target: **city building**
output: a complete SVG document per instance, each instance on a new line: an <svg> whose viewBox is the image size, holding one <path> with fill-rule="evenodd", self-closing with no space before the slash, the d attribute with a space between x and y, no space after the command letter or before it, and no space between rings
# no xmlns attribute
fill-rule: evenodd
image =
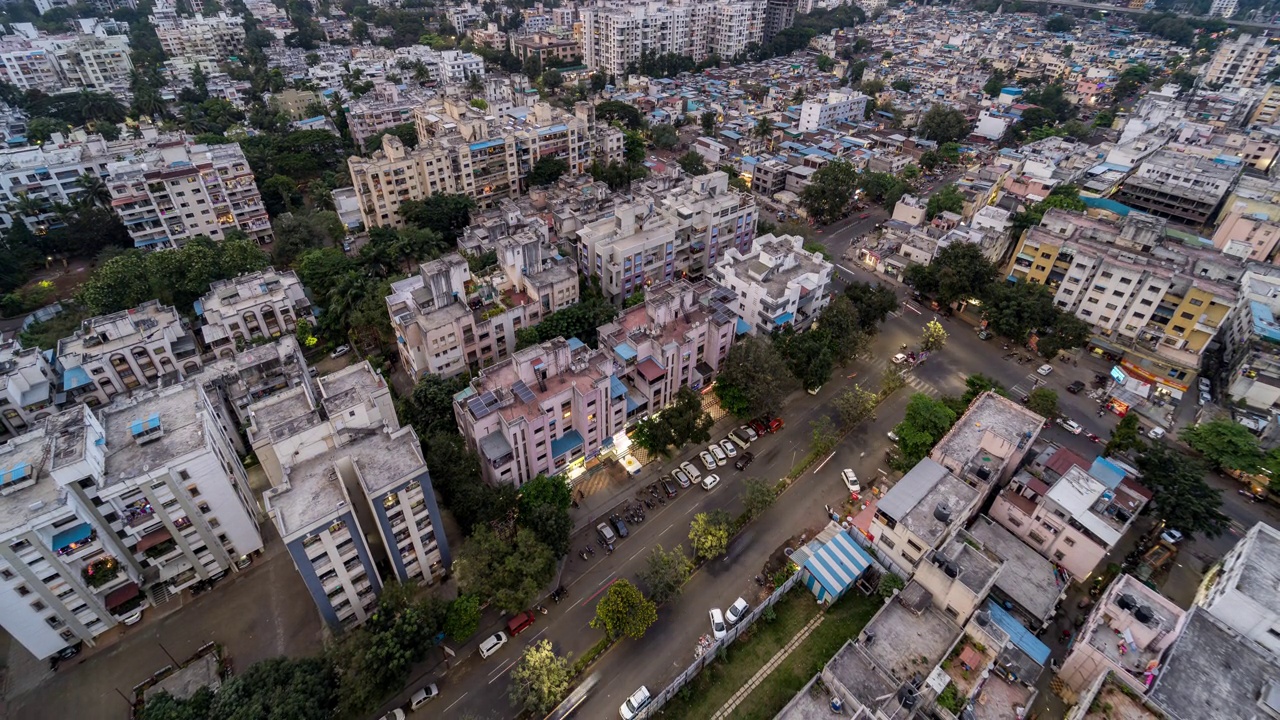
<svg viewBox="0 0 1280 720"><path fill-rule="evenodd" d="M721 0L713 5L712 26L710 33L710 52L725 60L739 57L750 47L758 46L762 43L765 26L766 0Z"/></svg>
<svg viewBox="0 0 1280 720"><path fill-rule="evenodd" d="M1209 15L1213 17L1231 18L1237 13L1237 0L1213 0L1210 8Z"/></svg>
<svg viewBox="0 0 1280 720"><path fill-rule="evenodd" d="M1269 264L1250 263L1241 279L1238 299L1228 321L1224 325L1224 358L1227 368L1226 400L1254 416L1240 416L1238 421L1256 431L1271 426L1272 408L1280 403L1280 324L1275 319L1280 310L1280 267Z"/></svg>
<svg viewBox="0 0 1280 720"><path fill-rule="evenodd" d="M1280 600L1272 590L1280 563L1280 531L1260 521L1254 525L1235 545L1206 580L1197 603L1205 611L1237 633L1261 646L1274 657L1280 658Z"/></svg>
<svg viewBox="0 0 1280 720"><path fill-rule="evenodd" d="M41 47L36 47L26 40L16 39L7 39L0 42L0 79L22 90L38 90L48 93L57 92L63 88L63 82L55 59L52 53Z"/></svg>
<svg viewBox="0 0 1280 720"><path fill-rule="evenodd" d="M420 443L412 428L400 426L386 381L364 361L274 395L250 407L249 439L273 487L264 494L264 504L324 621L334 629L349 628L364 622L376 607L376 598L386 581L378 567L389 568L396 581L435 585L449 568L451 558Z"/></svg>
<svg viewBox="0 0 1280 720"><path fill-rule="evenodd" d="M985 495L979 489L958 478L937 462L925 457L878 500L870 530L878 557L903 570L909 576L929 551L936 550L950 540L976 511Z"/></svg>
<svg viewBox="0 0 1280 720"><path fill-rule="evenodd" d="M865 118L868 97L860 92L836 92L832 91L825 98L807 99L801 105L798 127L803 132L815 132L822 128L831 128L841 123L860 122Z"/></svg>
<svg viewBox="0 0 1280 720"><path fill-rule="evenodd" d="M1017 402L993 391L986 391L973 400L966 411L943 437L932 448L928 456L962 480L986 488L1006 482L1023 460L1038 436L1045 418Z"/></svg>
<svg viewBox="0 0 1280 720"><path fill-rule="evenodd" d="M540 67L546 67L548 60L567 64L582 57L582 51L578 41L548 32L535 32L528 35L513 36L510 41L511 52L524 63L531 58L536 58Z"/></svg>
<svg viewBox="0 0 1280 720"><path fill-rule="evenodd" d="M818 254L804 250L801 236L776 236L768 234L755 239L753 248L746 252L736 246L728 248L723 259L716 264L712 277L717 283L731 291L737 299L730 307L738 314L740 330L752 334L766 335L779 328L789 326L799 329L808 327L829 302L833 266Z"/></svg>
<svg viewBox="0 0 1280 720"><path fill-rule="evenodd" d="M449 377L490 365L509 357L517 345L516 331L536 325L545 316L579 303L578 276L571 264L557 258L551 246L531 232L497 241L498 265L482 276L473 275L462 255L453 253L421 265L418 274L392 284L392 293L386 300L403 367L415 379L429 374Z"/></svg>
<svg viewBox="0 0 1280 720"><path fill-rule="evenodd" d="M128 36L123 34L110 35L101 26L94 32L80 32L46 35L27 23L13 23L13 34L0 39L0 79L24 90L33 89L55 94L65 89L85 89L113 92L125 92L129 86L129 75L133 68L129 53Z"/></svg>
<svg viewBox="0 0 1280 720"><path fill-rule="evenodd" d="M223 239L227 230L239 230L260 243L270 243L273 238L271 224L252 171L238 143L205 145L177 138L159 140L151 149L108 163L108 184L113 210L119 215L136 247L179 246L191 238L202 235L217 240Z"/></svg>
<svg viewBox="0 0 1280 720"><path fill-rule="evenodd" d="M1146 696L1148 701L1171 720L1192 720L1209 717L1265 717L1280 714L1280 703L1275 696L1275 678L1280 675L1280 662L1255 642L1237 633L1211 613L1194 607L1184 621L1183 628L1171 651L1166 654Z"/></svg>
<svg viewBox="0 0 1280 720"><path fill-rule="evenodd" d="M300 121L309 117L308 109L314 104L322 103L320 93L309 90L300 90L292 88L287 88L281 92L273 94L270 99L271 107L277 112L285 114L293 121Z"/></svg>
<svg viewBox="0 0 1280 720"><path fill-rule="evenodd" d="M1249 119L1249 125L1256 127L1265 127L1280 124L1280 84L1273 83L1267 85Z"/></svg>
<svg viewBox="0 0 1280 720"><path fill-rule="evenodd" d="M1232 185L1240 169L1199 156L1165 150L1161 150L1144 160L1124 182L1112 199L1120 203L1149 214L1188 225L1199 226L1208 224Z"/></svg>
<svg viewBox="0 0 1280 720"><path fill-rule="evenodd" d="M373 91L347 103L345 108L351 135L358 147L364 147L366 141L379 133L400 125L413 123L413 110L423 104L428 97L423 93L407 91L396 85L389 82L375 83Z"/></svg>
<svg viewBox="0 0 1280 720"><path fill-rule="evenodd" d="M792 166L778 159L770 159L756 164L751 174L750 183L751 190L767 198L772 198L776 194L785 190L787 177Z"/></svg>
<svg viewBox="0 0 1280 720"><path fill-rule="evenodd" d="M127 155L146 145L144 141L126 140L108 143L99 135L84 135L78 133L72 138L64 138L39 145L0 148L0 219L6 232L17 217L24 219L30 229L39 234L59 225L61 221L53 211L54 203L74 205L84 190L79 178L87 173L104 179L108 174L107 166L120 155Z"/></svg>
<svg viewBox="0 0 1280 720"><path fill-rule="evenodd" d="M55 366L60 378L60 385L68 403L83 403L91 407L105 405L120 393L131 393L144 386L192 375L202 366L194 335L174 308L152 300L135 308L84 320L73 334L58 341L55 356Z"/></svg>
<svg viewBox="0 0 1280 720"><path fill-rule="evenodd" d="M1274 48L1268 37L1243 34L1237 38L1221 43L1210 60L1201 72L1200 82L1233 89L1246 89L1254 87L1267 71Z"/></svg>
<svg viewBox="0 0 1280 720"><path fill-rule="evenodd" d="M89 645L131 613L203 579L238 569L262 544L244 472L198 386L188 383L115 405L98 418L85 406L71 408L36 423L30 431L0 446L0 624L33 655L42 659L81 641Z"/></svg>
<svg viewBox="0 0 1280 720"><path fill-rule="evenodd" d="M228 357L245 345L262 338L274 338L295 333L299 319L310 319L311 304L294 270L276 271L273 267L234 278L214 282L206 295L196 302L194 310L202 323L200 329L202 345L221 357Z"/></svg>
<svg viewBox="0 0 1280 720"><path fill-rule="evenodd" d="M55 408L57 377L44 353L38 348L24 348L16 338L0 342L0 441L27 432L38 422L56 412Z"/></svg>
<svg viewBox="0 0 1280 720"><path fill-rule="evenodd" d="M1232 210L1221 219L1212 237L1213 245L1227 254L1249 261L1266 262L1271 258L1280 239L1280 218L1273 219L1264 213L1246 213L1239 211L1245 206L1241 203L1241 208Z"/></svg>
<svg viewBox="0 0 1280 720"><path fill-rule="evenodd" d="M245 36L243 18L223 12L213 16L205 16L198 13L191 17L178 16L171 5L159 1L153 10L152 21L162 49L168 57L203 56L220 59L236 56L243 53Z"/></svg>
<svg viewBox="0 0 1280 720"><path fill-rule="evenodd" d="M750 253L758 219L758 210L754 197L730 188L727 173L717 172L672 182L651 181L635 199L615 207L577 230L578 267L583 274L599 278L601 288L605 295L619 302L648 285L684 277L700 279L733 249L743 253Z"/></svg>
<svg viewBox="0 0 1280 720"><path fill-rule="evenodd" d="M766 0L763 42L767 43L773 39L777 34L793 25L797 7L797 0Z"/></svg>

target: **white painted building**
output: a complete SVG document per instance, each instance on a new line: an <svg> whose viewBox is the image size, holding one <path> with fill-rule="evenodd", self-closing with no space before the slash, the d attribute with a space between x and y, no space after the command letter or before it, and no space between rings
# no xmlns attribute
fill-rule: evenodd
<svg viewBox="0 0 1280 720"><path fill-rule="evenodd" d="M278 337L295 332L298 320L311 317L311 304L300 281L293 270L276 271L274 267L230 279L217 281L212 284L209 292L196 303L195 310L203 323L200 328L202 343L221 357L231 356L233 346L266 337Z"/></svg>
<svg viewBox="0 0 1280 720"><path fill-rule="evenodd" d="M735 247L730 247L712 271L712 279L738 296L736 303L731 302L730 307L749 328L751 334L768 334L776 329L789 325L801 329L808 326L829 302L833 266L818 254L803 249L804 239L799 236L776 236L768 234L756 238L752 249L746 253Z"/></svg>
<svg viewBox="0 0 1280 720"><path fill-rule="evenodd" d="M861 122L865 116L868 97L860 92L840 92L832 91L824 98L806 100L801 107L799 129L805 132L815 132L821 128L834 126L839 123L848 122Z"/></svg>
<svg viewBox="0 0 1280 720"><path fill-rule="evenodd" d="M27 432L32 426L55 412L57 378L44 353L38 348L23 348L17 338L0 343L0 440Z"/></svg>
<svg viewBox="0 0 1280 720"><path fill-rule="evenodd" d="M1224 558L1220 567L1199 604L1223 623L1267 649L1273 656L1280 656L1280 600L1276 593L1276 578L1280 563L1280 532L1265 523L1256 523Z"/></svg>

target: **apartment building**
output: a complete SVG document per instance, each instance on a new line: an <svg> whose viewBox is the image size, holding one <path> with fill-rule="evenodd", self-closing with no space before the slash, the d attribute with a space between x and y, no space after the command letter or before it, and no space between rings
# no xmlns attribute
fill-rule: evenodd
<svg viewBox="0 0 1280 720"><path fill-rule="evenodd" d="M793 25L796 13L797 5L797 0L766 0L763 42L769 42L779 33Z"/></svg>
<svg viewBox="0 0 1280 720"><path fill-rule="evenodd" d="M205 56L222 59L241 54L244 49L245 31L243 25L243 18L220 11L215 17L197 14L192 17L183 17L165 11L172 7L158 2L151 18L161 47L168 57L190 56Z"/></svg>
<svg viewBox="0 0 1280 720"><path fill-rule="evenodd" d="M221 357L231 357L237 348L260 338L293 334L296 330L298 319L310 319L312 308L304 288L293 270L280 271L268 269L214 282L208 293L195 303L195 313L201 320L200 332L203 345Z"/></svg>
<svg viewBox="0 0 1280 720"><path fill-rule="evenodd" d="M548 32L535 32L528 35L513 36L510 40L511 53L523 62L535 57L543 68L550 61L568 63L582 57L582 48L576 40Z"/></svg>
<svg viewBox="0 0 1280 720"><path fill-rule="evenodd" d="M552 246L530 232L497 241L498 265L483 276L473 276L464 257L454 253L421 265L418 274L392 284L392 294L385 299L398 340L397 346L404 368L416 379L428 374L449 377L491 365L510 356L517 346L516 331L535 325L547 315L578 303L578 276L571 264L558 260Z"/></svg>
<svg viewBox="0 0 1280 720"><path fill-rule="evenodd" d="M615 373L610 383L611 401L626 405L626 423L631 424L669 405L681 387L701 390L709 386L718 372L736 335L736 317L726 304L734 299L728 291L707 280L692 282L681 279L652 286L646 290L645 302L626 310L618 319L598 328L599 347L612 350L616 362Z"/></svg>
<svg viewBox="0 0 1280 720"><path fill-rule="evenodd" d="M801 106L798 127L802 132L815 132L822 128L832 128L841 123L852 122L861 122L865 117L868 97L860 92L836 92L832 91L824 98L806 99Z"/></svg>
<svg viewBox="0 0 1280 720"><path fill-rule="evenodd" d="M84 190L78 179L86 173L105 178L108 174L107 166L119 155L130 154L145 145L145 141L126 140L108 143L99 135L83 135L76 133L72 139L64 138L37 146L31 145L0 149L0 222L6 232L17 218L23 219L34 232L40 233L57 226L61 222L52 210L55 203L73 205ZM15 213L15 205L24 197L37 201L38 206Z"/></svg>
<svg viewBox="0 0 1280 720"><path fill-rule="evenodd" d="M680 277L702 278L732 248L749 253L759 217L753 196L730 189L727 174L718 172L673 182L652 181L635 200L617 207L577 230L579 270L585 274L600 278L601 288L607 296L620 300L649 284L667 281Z"/></svg>
<svg viewBox="0 0 1280 720"><path fill-rule="evenodd" d="M964 414L931 451L929 457L966 482L987 488L1006 482L1021 463L1038 436L1045 419L1021 404L989 390L974 399Z"/></svg>
<svg viewBox="0 0 1280 720"><path fill-rule="evenodd" d="M38 348L24 348L16 338L0 343L0 439L6 439L27 432L34 425L55 412L57 377L44 353Z"/></svg>
<svg viewBox="0 0 1280 720"><path fill-rule="evenodd" d="M934 460L925 457L879 499L870 527L873 545L880 556L910 575L929 552L940 548L951 539L976 512L984 496L984 492L960 479Z"/></svg>
<svg viewBox="0 0 1280 720"><path fill-rule="evenodd" d="M14 34L0 39L0 80L8 82L23 90L34 89L49 93L76 88L120 92L127 90L132 66L127 35L109 35L104 31L93 33L82 32L47 35L24 23L14 23Z"/></svg>
<svg viewBox="0 0 1280 720"><path fill-rule="evenodd" d="M252 346L231 356L224 355L208 362L194 379L202 383L206 394L218 420L227 431L237 453L242 456L249 455L250 449L236 429L251 424L250 405L307 382L313 375L307 364L300 344L295 336L286 335L275 341Z"/></svg>
<svg viewBox="0 0 1280 720"><path fill-rule="evenodd" d="M1161 149L1142 162L1137 169L1123 183L1112 199L1123 204L1152 215L1188 225L1199 226L1209 224L1239 173L1239 167L1221 164L1205 157Z"/></svg>
<svg viewBox="0 0 1280 720"><path fill-rule="evenodd" d="M115 395L133 392L143 386L196 373L202 365L193 334L174 308L153 300L132 309L84 320L73 334L57 341L55 365L67 403L83 403L91 407L108 404Z"/></svg>
<svg viewBox="0 0 1280 720"><path fill-rule="evenodd" d="M1051 560L1077 580L1088 577L1129 528L1136 516L1152 497L1152 493L1116 465L1103 458L1097 458L1088 468L1073 454L1059 449L1047 461L1039 477L1025 471L1015 476L997 496L989 512L990 517L1043 556Z"/></svg>
<svg viewBox="0 0 1280 720"><path fill-rule="evenodd" d="M770 159L756 164L752 172L750 180L750 187L752 191L770 199L777 193L786 189L786 182L791 166L787 163L777 159Z"/></svg>
<svg viewBox="0 0 1280 720"><path fill-rule="evenodd" d="M1273 581L1280 556L1280 531L1263 522L1257 522L1225 556L1215 575L1205 584L1203 597L1198 601L1198 605L1234 631L1263 647L1274 657L1280 657L1280 601L1272 590Z"/></svg>
<svg viewBox="0 0 1280 720"><path fill-rule="evenodd" d="M440 580L452 561L419 440L411 427L400 427L387 383L366 361L320 377L314 387L308 382L251 406L249 437L273 486L264 496L265 505L325 622L334 629L353 627L365 621L376 606L376 598L385 581L379 567L389 567L396 580L431 585Z"/></svg>
<svg viewBox="0 0 1280 720"><path fill-rule="evenodd" d="M0 445L0 618L5 630L39 659L79 642L90 644L131 612L199 580L234 570L262 546L244 473L216 422L212 422L200 388L186 383L115 406L98 419L86 406L74 407L35 423L29 431Z"/></svg>
<svg viewBox="0 0 1280 720"><path fill-rule="evenodd" d="M136 247L177 246L194 237L203 235L220 241L228 230L239 230L260 243L270 243L273 238L271 225L251 168L238 143L205 145L178 138L165 138L148 150L108 164L108 185L114 211L120 216Z"/></svg>
<svg viewBox="0 0 1280 720"><path fill-rule="evenodd" d="M1055 304L1093 326L1091 346L1118 359L1135 384L1132 390L1145 398L1152 393L1180 398L1199 370L1201 356L1214 339L1228 312L1237 304L1237 283L1244 270L1234 258L1185 246L1163 245L1163 225L1157 218L1131 213L1117 224L1054 208L1046 213L1041 226L1026 231L1009 266L1009 280L1045 283L1054 293Z"/></svg>
<svg viewBox="0 0 1280 720"><path fill-rule="evenodd" d="M763 41L766 11L766 0L722 0L714 5L714 14L712 18L711 52L726 60L736 58L745 52L750 45L759 46Z"/></svg>
<svg viewBox="0 0 1280 720"><path fill-rule="evenodd" d="M1274 48L1267 37L1244 34L1237 38L1220 44L1209 62L1205 65L1200 77L1202 83L1233 89L1246 89L1254 87L1265 73L1269 71Z"/></svg>
<svg viewBox="0 0 1280 720"><path fill-rule="evenodd" d="M1257 127L1275 126L1280 123L1280 84L1272 83L1265 88L1249 119L1249 125Z"/></svg>
<svg viewBox="0 0 1280 720"><path fill-rule="evenodd" d="M46 48L33 46L29 41L13 39L0 42L0 79L13 85L22 90L38 90L48 93L59 92L64 86L55 57Z"/></svg>
<svg viewBox="0 0 1280 720"><path fill-rule="evenodd" d="M1237 0L1213 0L1210 8L1209 15L1213 17L1232 18L1236 13L1238 8L1238 4Z"/></svg>
<svg viewBox="0 0 1280 720"><path fill-rule="evenodd" d="M1213 245L1224 253L1246 261L1266 262L1271 258L1280 239L1280 218L1274 219L1264 213L1245 213L1240 211L1245 207L1241 202L1240 208L1229 211L1217 226L1212 238Z"/></svg>
<svg viewBox="0 0 1280 720"><path fill-rule="evenodd" d="M918 226L924 223L927 215L927 199L913 194L904 194L895 205L892 216L892 220L901 222L911 226Z"/></svg>
<svg viewBox="0 0 1280 720"><path fill-rule="evenodd" d="M787 325L802 330L809 326L830 301L830 288L833 266L818 254L803 249L804 240L799 236L776 236L768 234L755 239L753 248L745 253L737 247L730 247L711 275L715 282L729 290L737 299L729 306L738 315L740 329L745 333L766 335Z"/></svg>
<svg viewBox="0 0 1280 720"><path fill-rule="evenodd" d="M1227 399L1233 404L1243 404L1243 408L1261 415L1264 423L1271 415L1271 408L1280 403L1280 347L1280 324L1275 320L1280 311L1280 268L1270 264L1250 263L1242 277L1237 302L1224 327L1223 345L1225 362L1228 368L1226 391ZM1242 417L1239 422L1252 422Z"/></svg>
<svg viewBox="0 0 1280 720"><path fill-rule="evenodd" d="M459 50L445 50L438 53L435 57L435 61L432 65L433 75L438 81L451 85L465 85L472 76L484 77L485 73L484 60L479 55Z"/></svg>
<svg viewBox="0 0 1280 720"><path fill-rule="evenodd" d="M387 82L375 83L373 91L347 103L345 109L352 138L359 147L363 147L366 140L397 125L413 123L413 110L427 100L427 94L405 90L394 84Z"/></svg>
<svg viewBox="0 0 1280 720"><path fill-rule="evenodd" d="M571 478L584 467L586 461L627 442L625 433L626 419L625 388L615 386L615 359L605 351L594 351L580 342L559 338L515 352L508 360L481 370L469 387L454 397L454 412L460 430L471 448L479 455L482 477L491 484L510 484L518 487L540 475L566 474Z"/></svg>

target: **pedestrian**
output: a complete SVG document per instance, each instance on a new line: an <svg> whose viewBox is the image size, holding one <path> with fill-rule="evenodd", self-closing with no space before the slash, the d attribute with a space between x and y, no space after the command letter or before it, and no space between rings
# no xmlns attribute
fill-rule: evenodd
<svg viewBox="0 0 1280 720"><path fill-rule="evenodd" d="M866 451L862 451L860 454L860 458L865 458L866 453L864 452Z"/></svg>

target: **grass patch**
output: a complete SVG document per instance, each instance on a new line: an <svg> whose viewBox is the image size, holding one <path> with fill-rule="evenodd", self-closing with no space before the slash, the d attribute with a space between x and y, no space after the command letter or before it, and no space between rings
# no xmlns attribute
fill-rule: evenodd
<svg viewBox="0 0 1280 720"><path fill-rule="evenodd" d="M799 584L774 607L778 617L771 623L759 619L748 637L740 640L727 649L725 657L709 666L662 709L663 717L699 719L709 718L742 687L821 610L808 590ZM826 618L801 645L767 677L733 713L734 718L772 718L836 652L842 645L865 625L880 606L880 598L868 598L854 591L840 600L827 614Z"/></svg>

